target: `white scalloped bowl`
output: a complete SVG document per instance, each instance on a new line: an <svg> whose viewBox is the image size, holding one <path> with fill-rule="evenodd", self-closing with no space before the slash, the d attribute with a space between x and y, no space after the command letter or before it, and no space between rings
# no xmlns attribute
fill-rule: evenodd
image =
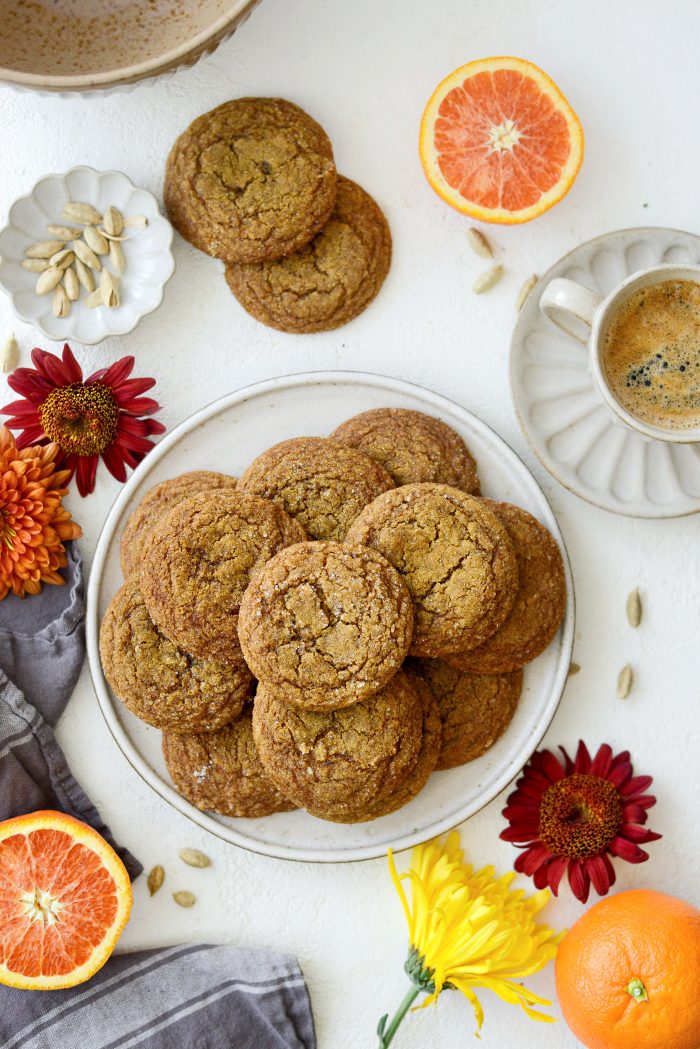
<svg viewBox="0 0 700 1049"><path fill-rule="evenodd" d="M0 285L9 297L14 312L19 319L33 325L47 337L58 342L75 341L92 346L107 337L131 332L142 317L154 311L162 302L165 285L174 272L175 264L171 248L173 233L171 225L161 214L155 196L135 186L125 174L115 171L99 172L89 167L75 167L63 175L49 175L38 182L29 195L19 198L10 209L8 224L0 233ZM82 301L74 302L68 318L55 318L52 313L52 294L40 296L35 293L37 274L22 269L26 248L34 242L52 239L46 228L48 224L69 224L62 216L63 205L69 200L87 202L103 212L110 205L117 207L126 216L145 215L149 226L134 233L122 243L126 264L120 287L121 302L118 308L99 307L88 309Z"/></svg>

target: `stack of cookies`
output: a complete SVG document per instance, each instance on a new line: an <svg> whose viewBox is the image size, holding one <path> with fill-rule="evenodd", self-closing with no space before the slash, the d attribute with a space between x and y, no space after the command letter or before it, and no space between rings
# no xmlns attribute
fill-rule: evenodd
<svg viewBox="0 0 700 1049"><path fill-rule="evenodd" d="M235 297L252 316L263 323L286 332L305 333L334 329L355 317L375 298L388 272L391 259L391 236L385 217L373 199L356 183L336 173L331 142L320 125L295 104L278 98L242 98L225 103L195 120L174 143L167 162L164 195L169 218L181 235L199 249L224 261L226 280Z"/></svg>
<svg viewBox="0 0 700 1049"><path fill-rule="evenodd" d="M390 408L368 411L342 424L329 438L305 437L284 441L258 456L239 480L211 472L188 473L152 488L131 516L122 536L121 559L126 581L110 605L102 625L100 643L104 672L114 691L134 714L162 730L165 762L177 789L196 806L226 815L256 817L300 806L319 818L348 823L375 819L405 805L424 787L433 771L463 764L483 754L508 727L522 690L523 666L542 652L556 634L566 605L562 557L550 533L524 509L481 497L476 463L461 438L440 420L417 412Z"/></svg>

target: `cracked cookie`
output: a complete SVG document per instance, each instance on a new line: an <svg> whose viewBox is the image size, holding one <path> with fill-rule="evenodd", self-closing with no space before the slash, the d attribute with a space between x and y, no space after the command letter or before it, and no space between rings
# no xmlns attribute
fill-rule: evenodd
<svg viewBox="0 0 700 1049"><path fill-rule="evenodd" d="M563 560L557 544L547 529L524 509L507 503L483 500L497 515L505 527L513 544L518 565L518 592L511 612L501 627L478 648L448 656L447 661L458 669L478 674L495 674L517 669L531 661L547 648L559 628L566 607L566 587Z"/></svg>
<svg viewBox="0 0 700 1049"><path fill-rule="evenodd" d="M258 685L253 712L253 733L261 760L270 777L282 793L317 817L340 822L362 821L368 807L374 806L393 792L416 763L422 739L423 711L418 693L406 674L399 672L379 694L341 710L317 712L297 708L273 698L263 684Z"/></svg>
<svg viewBox="0 0 700 1049"><path fill-rule="evenodd" d="M246 492L222 489L214 502L206 492L182 501L163 516L150 534L139 575L141 591L151 617L165 635L193 655L227 661L237 659L240 652L237 630L240 603L248 583L281 548L306 539L303 527L277 506Z"/></svg>
<svg viewBox="0 0 700 1049"><path fill-rule="evenodd" d="M281 258L254 263L228 265L225 274L228 285L239 303L257 320L271 327L290 333L310 333L335 329L359 315L377 295L390 269L392 246L391 235L385 216L371 196L350 179L339 176L335 207L326 224L313 240L300 250Z"/></svg>
<svg viewBox="0 0 700 1049"><path fill-rule="evenodd" d="M367 545L381 552L402 575L413 598L415 611L413 640L410 651L413 656L439 657L480 645L499 628L511 610L517 591L517 564L512 544L505 529L491 509L481 500L450 486L424 483L400 487L381 495L363 510L348 532L346 541Z"/></svg>
<svg viewBox="0 0 700 1049"><path fill-rule="evenodd" d="M301 437L280 442L257 457L240 478L239 487L278 505L302 524L311 538L322 540L342 540L360 511L379 494L393 488L393 482L384 469L364 454L325 438Z"/></svg>
<svg viewBox="0 0 700 1049"><path fill-rule="evenodd" d="M269 815L273 813L293 810L296 806L281 795L267 775L260 761L253 738L251 709L247 708L234 720L216 732L204 734L167 732L163 733L162 748L167 769L179 793L199 809L227 816L255 818Z"/></svg>
<svg viewBox="0 0 700 1049"><path fill-rule="evenodd" d="M166 638L151 621L136 581L132 578L125 582L110 603L100 628L100 653L105 676L114 692L130 711L142 720L157 728L184 731L209 732L218 729L238 715L253 692L253 678L242 658L236 664L192 657Z"/></svg>
<svg viewBox="0 0 700 1049"><path fill-rule="evenodd" d="M245 659L258 680L265 684L267 695L310 710L333 710L361 701L381 690L398 670L408 651L412 635L413 611L411 597L398 572L380 554L365 547L329 542L307 542L286 548L269 561L247 588L240 606L239 636Z"/></svg>
<svg viewBox="0 0 700 1049"><path fill-rule="evenodd" d="M159 519L171 508L186 498L204 491L223 488L236 488L237 479L229 475L211 471L191 471L160 483L146 492L141 501L129 517L122 535L120 547L120 560L124 578L139 570L144 550L144 543Z"/></svg>
<svg viewBox="0 0 700 1049"><path fill-rule="evenodd" d="M168 156L163 197L169 218L181 235L202 251L229 262L251 263L277 258L305 247L324 226L335 206L337 179L330 140L320 125L295 104L279 98L240 98L223 104L196 119L177 139Z"/></svg>
<svg viewBox="0 0 700 1049"><path fill-rule="evenodd" d="M419 671L437 701L442 722L442 737L437 769L448 769L474 760L491 747L507 728L515 712L522 691L523 671L519 670L503 674L476 675L462 672L439 660L419 660Z"/></svg>
<svg viewBox="0 0 700 1049"><path fill-rule="evenodd" d="M357 415L343 423L330 435L331 439L360 450L383 466L397 486L431 481L449 485L478 496L480 489L476 463L461 437L441 420L417 411L395 408L378 408Z"/></svg>
<svg viewBox="0 0 700 1049"><path fill-rule="evenodd" d="M395 787L390 794L365 810L363 817L351 822L363 822L387 815L401 808L418 795L427 783L432 773L436 769L441 745L442 724L438 705L431 691L421 676L409 664L405 664L404 670L420 697L423 713L423 733L420 748L416 762L402 782Z"/></svg>

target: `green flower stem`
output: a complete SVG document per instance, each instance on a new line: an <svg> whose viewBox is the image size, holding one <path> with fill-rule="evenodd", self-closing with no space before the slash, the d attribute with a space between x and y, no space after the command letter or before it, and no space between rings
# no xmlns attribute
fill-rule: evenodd
<svg viewBox="0 0 700 1049"><path fill-rule="evenodd" d="M379 1044L378 1049L388 1049L391 1042L399 1026L421 990L418 986L412 985L407 991L389 1025L385 1029L386 1016L380 1022L378 1030L379 1036Z"/></svg>

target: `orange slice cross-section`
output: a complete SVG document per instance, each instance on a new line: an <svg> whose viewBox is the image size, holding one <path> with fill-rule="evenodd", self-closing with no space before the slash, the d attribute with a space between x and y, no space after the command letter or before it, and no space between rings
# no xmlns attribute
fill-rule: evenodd
<svg viewBox="0 0 700 1049"><path fill-rule="evenodd" d="M451 73L435 90L424 111L420 132L420 154L425 174L433 189L454 208L479 220L498 223L521 223L538 216L558 202L570 188L583 160L584 138L580 121L557 86L543 71L528 61L511 57L496 57L468 63Z"/></svg>

